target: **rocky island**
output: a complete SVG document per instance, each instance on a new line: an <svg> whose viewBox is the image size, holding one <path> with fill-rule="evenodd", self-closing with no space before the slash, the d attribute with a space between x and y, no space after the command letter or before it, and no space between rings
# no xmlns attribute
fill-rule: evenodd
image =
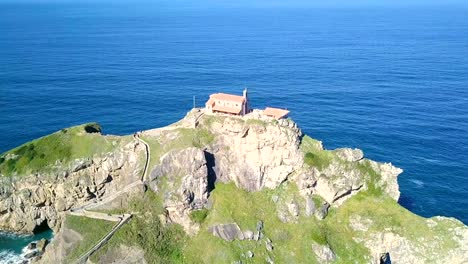
<svg viewBox="0 0 468 264"><path fill-rule="evenodd" d="M54 239L29 260L35 263L410 263L468 263L468 227L456 219L444 217L423 218L410 212L398 204L399 192L397 177L402 171L389 163L380 163L365 158L362 150L345 148L332 150L325 150L320 142L304 134L292 120L263 117L254 112L243 116L208 113L203 109L193 109L181 120L166 127L144 131L128 136L101 135L101 126L94 123L68 128L30 142L0 155L0 229L21 233L30 233L49 228L54 231Z"/></svg>

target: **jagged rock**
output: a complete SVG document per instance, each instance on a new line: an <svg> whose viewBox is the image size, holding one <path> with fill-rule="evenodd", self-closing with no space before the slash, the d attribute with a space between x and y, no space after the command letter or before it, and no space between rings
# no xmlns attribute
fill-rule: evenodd
<svg viewBox="0 0 468 264"><path fill-rule="evenodd" d="M290 214L295 217L298 217L299 215L299 207L297 203L293 200L288 204L288 209Z"/></svg>
<svg viewBox="0 0 468 264"><path fill-rule="evenodd" d="M256 225L256 230L258 231L262 231L264 227L263 221L261 220L259 220Z"/></svg>
<svg viewBox="0 0 468 264"><path fill-rule="evenodd" d="M312 249L320 263L332 263L336 258L335 254L334 253L330 248L328 245L320 245L316 243L313 243L312 245Z"/></svg>
<svg viewBox="0 0 468 264"><path fill-rule="evenodd" d="M254 239L254 232L250 230L245 230L243 233L245 239L252 240Z"/></svg>
<svg viewBox="0 0 468 264"><path fill-rule="evenodd" d="M311 197L307 196L305 198L305 215L307 216L311 216L315 213L316 207L315 208L315 203Z"/></svg>
<svg viewBox="0 0 468 264"><path fill-rule="evenodd" d="M377 183L377 186L382 188L387 194L395 200L398 201L400 194L399 188L397 180L397 176L403 172L403 170L394 166L390 163L380 163L370 160L368 160L371 166L376 172L376 173L381 175L380 179Z"/></svg>
<svg viewBox="0 0 468 264"><path fill-rule="evenodd" d="M24 256L24 258L29 259L33 258L39 255L39 252L37 251L31 251L33 252L26 253Z"/></svg>
<svg viewBox="0 0 468 264"><path fill-rule="evenodd" d="M315 215L318 218L316 219L322 220L327 216L328 212L328 210L330 206L327 202L323 202L323 204L316 210Z"/></svg>
<svg viewBox="0 0 468 264"><path fill-rule="evenodd" d="M224 182L233 181L238 186L250 191L256 191L265 187L273 189L286 180L289 174L303 166L303 153L299 150L300 138L298 132L291 128L279 125L264 125L253 123L235 118L226 118L222 121L213 123L209 128L212 133L216 135L216 141L208 149L209 153L213 153L216 164L215 168L217 180ZM245 135L242 134L247 127L249 132Z"/></svg>
<svg viewBox="0 0 468 264"><path fill-rule="evenodd" d="M364 157L362 150L358 149L342 148L340 149L335 150L336 155L340 158L346 161L353 162L355 162L363 159Z"/></svg>
<svg viewBox="0 0 468 264"><path fill-rule="evenodd" d="M57 165L57 171L53 172L56 176L38 174L34 175L24 175L20 177L8 177L8 180L2 179L0 191L0 229L23 233L32 233L35 228L44 222L55 231L59 230L64 214L60 213L96 197L101 197L107 193L112 193L129 183L139 179L142 164L137 160L144 150L142 146L133 141L130 143L100 157L87 158L82 160L76 160L67 165ZM113 175L113 181L104 183L100 188L96 187L109 175Z"/></svg>
<svg viewBox="0 0 468 264"><path fill-rule="evenodd" d="M165 189L161 190L165 192L164 197L164 206L168 212L168 216L171 222L177 223L183 226L186 232L191 233L195 233L198 229L198 225L193 224L189 215L192 210L197 209L202 209L208 200L208 173L207 162L203 150L191 147L186 149L171 151L162 156L160 160L160 164L152 170L150 178L153 182L152 186L155 191L160 191L159 185L165 181Z"/></svg>
<svg viewBox="0 0 468 264"><path fill-rule="evenodd" d="M37 245L37 243L35 242L30 242L32 243L28 244L27 249L32 250L32 249L36 249Z"/></svg>
<svg viewBox="0 0 468 264"><path fill-rule="evenodd" d="M209 231L214 235L223 239L224 240L228 241L232 241L236 239L242 240L244 239L244 235L239 227L236 223L233 223L229 224L222 224L213 226L209 228Z"/></svg>
<svg viewBox="0 0 468 264"><path fill-rule="evenodd" d="M272 251L273 250L273 246L271 242L272 241L266 241L265 245L266 243L266 248L268 251Z"/></svg>
<svg viewBox="0 0 468 264"><path fill-rule="evenodd" d="M268 256L266 258L266 262L269 264L274 264L274 261L270 258L272 257Z"/></svg>
<svg viewBox="0 0 468 264"><path fill-rule="evenodd" d="M458 244L458 247L451 247L443 250L441 256L440 245L444 239L439 237L435 237L429 241L422 241L417 238L410 239L394 233L389 230L375 231L366 234L356 241L362 242L371 252L371 263L376 264L380 264L383 256L389 255L392 263L405 264L442 263L458 263L456 264L468 263L468 227L459 224L460 222L454 219L442 217L434 217L425 221L445 222L446 225L456 223L457 226L448 229L445 235L453 239L453 243ZM416 241L412 239L417 239Z"/></svg>
<svg viewBox="0 0 468 264"><path fill-rule="evenodd" d="M257 241L260 240L261 236L261 232L260 231L256 231L258 232L255 232L253 240Z"/></svg>
<svg viewBox="0 0 468 264"><path fill-rule="evenodd" d="M42 252L45 251L46 246L47 246L49 241L46 239L42 239L37 242L37 247L38 251Z"/></svg>

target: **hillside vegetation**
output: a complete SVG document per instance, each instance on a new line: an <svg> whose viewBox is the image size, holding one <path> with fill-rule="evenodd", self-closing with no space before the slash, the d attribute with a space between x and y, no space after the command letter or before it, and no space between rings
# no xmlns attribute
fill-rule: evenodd
<svg viewBox="0 0 468 264"><path fill-rule="evenodd" d="M34 173L47 172L53 168L63 166L76 159L88 158L100 154L112 151L121 143L127 139L125 137L105 136L101 136L101 126L96 123L90 123L64 129L24 144L0 155L0 175L8 176L17 175L26 175Z"/></svg>

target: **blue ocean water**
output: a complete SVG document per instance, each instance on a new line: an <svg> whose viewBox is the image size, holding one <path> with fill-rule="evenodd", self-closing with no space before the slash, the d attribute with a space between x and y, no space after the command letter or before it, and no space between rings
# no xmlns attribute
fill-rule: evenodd
<svg viewBox="0 0 468 264"><path fill-rule="evenodd" d="M155 5L108 4L0 4L0 152L62 128L94 120L102 124L106 133L121 134L167 125L181 118L192 106L192 97L196 95L198 107L202 105L210 93L219 91L240 93L245 85L249 88L253 106L260 108L269 105L288 108L304 132L323 141L326 148L353 147L362 148L368 158L392 163L406 170L399 178L402 205L414 212L427 217L438 215L455 217L468 224L468 27L468 9L454 7L370 8L203 8L181 9Z"/></svg>

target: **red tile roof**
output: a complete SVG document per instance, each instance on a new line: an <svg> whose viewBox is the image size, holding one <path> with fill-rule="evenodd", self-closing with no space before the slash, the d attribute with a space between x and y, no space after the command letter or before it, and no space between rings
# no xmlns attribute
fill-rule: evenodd
<svg viewBox="0 0 468 264"><path fill-rule="evenodd" d="M289 112L288 110L276 108L268 107L263 111L263 114L269 116L273 117L277 119L279 119L286 116Z"/></svg>

